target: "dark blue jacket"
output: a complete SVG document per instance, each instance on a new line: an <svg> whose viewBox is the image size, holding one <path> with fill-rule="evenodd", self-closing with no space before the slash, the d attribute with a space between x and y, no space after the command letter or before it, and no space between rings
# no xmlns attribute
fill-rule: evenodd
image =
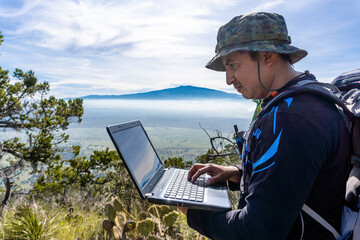
<svg viewBox="0 0 360 240"><path fill-rule="evenodd" d="M299 239L303 233L303 239L334 239L330 233L301 210L304 202L338 230L340 227L341 213L344 202L346 180L349 172L350 154L349 135L342 116L334 104L312 94L299 94L281 102L258 120L249 137L251 144L247 146L248 156L247 171L243 178L248 179L248 193L243 195L237 210L226 212L213 212L189 209L187 217L189 226L212 239L262 239ZM316 79L312 74L291 82L278 91L279 93L287 89L300 80L309 79ZM272 99L265 99L263 104L265 105Z"/></svg>

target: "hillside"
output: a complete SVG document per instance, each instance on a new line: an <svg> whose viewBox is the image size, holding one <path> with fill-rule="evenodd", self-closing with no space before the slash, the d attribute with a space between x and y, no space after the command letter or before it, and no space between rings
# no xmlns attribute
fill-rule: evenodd
<svg viewBox="0 0 360 240"><path fill-rule="evenodd" d="M141 99L145 100L146 99L165 100L178 99L178 100L183 99L238 99L243 99L240 94L232 94L217 90L199 87L189 86L181 86L177 87L141 93L121 95L90 95L79 98L86 99Z"/></svg>

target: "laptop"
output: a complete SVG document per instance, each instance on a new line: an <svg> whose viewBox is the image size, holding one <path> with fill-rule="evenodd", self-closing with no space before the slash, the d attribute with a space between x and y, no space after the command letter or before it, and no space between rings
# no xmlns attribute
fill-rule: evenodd
<svg viewBox="0 0 360 240"><path fill-rule="evenodd" d="M187 182L187 170L172 168L165 168L163 163L158 156L147 134L140 121L132 121L108 126L107 129L111 139L114 144L142 198L156 204L176 206L215 211L226 211L231 210L231 205L228 190L225 184L214 186L206 186L204 181L211 176L205 174L199 177L195 183Z"/></svg>

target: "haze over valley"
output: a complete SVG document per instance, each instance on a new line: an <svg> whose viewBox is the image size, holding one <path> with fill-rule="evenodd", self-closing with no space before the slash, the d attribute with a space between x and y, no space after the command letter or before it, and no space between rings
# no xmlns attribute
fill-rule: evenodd
<svg viewBox="0 0 360 240"><path fill-rule="evenodd" d="M82 124L72 124L69 129L70 133L70 143L81 145L84 153L91 152L94 148L103 149L107 147L114 148L109 138L105 129L108 125L135 120L140 120L148 133L150 138L162 159L169 157L181 156L189 160L193 160L196 155L206 152L210 145L209 139L205 132L200 128L200 124L211 135L215 134L214 130L219 130L225 136L233 134L233 125L237 124L240 129L246 129L249 125L250 120L256 105L251 101L245 100L238 94L231 94L210 89L187 86L183 86L177 88L160 90L155 92L129 95L123 99L112 96L110 99L103 96L82 97L84 100L84 114ZM141 96L137 99L133 97ZM213 95L209 96L210 91Z"/></svg>

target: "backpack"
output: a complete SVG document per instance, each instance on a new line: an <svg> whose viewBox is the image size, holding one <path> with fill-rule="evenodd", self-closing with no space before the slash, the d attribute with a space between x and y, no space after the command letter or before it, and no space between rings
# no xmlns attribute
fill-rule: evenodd
<svg viewBox="0 0 360 240"><path fill-rule="evenodd" d="M301 209L327 229L334 235L335 239L360 239L360 218L359 214L360 202L359 200L360 196L360 68L352 71L344 73L335 78L331 84L327 83L323 83L311 80L306 80L300 81L288 90L279 94L267 104L267 105L258 115L259 118L270 109L281 101L291 96L303 93L311 93L322 97L336 104L345 121L347 127L350 133L351 153L351 170L347 182L345 198L345 207L344 205L340 234L319 215L305 204Z"/></svg>

